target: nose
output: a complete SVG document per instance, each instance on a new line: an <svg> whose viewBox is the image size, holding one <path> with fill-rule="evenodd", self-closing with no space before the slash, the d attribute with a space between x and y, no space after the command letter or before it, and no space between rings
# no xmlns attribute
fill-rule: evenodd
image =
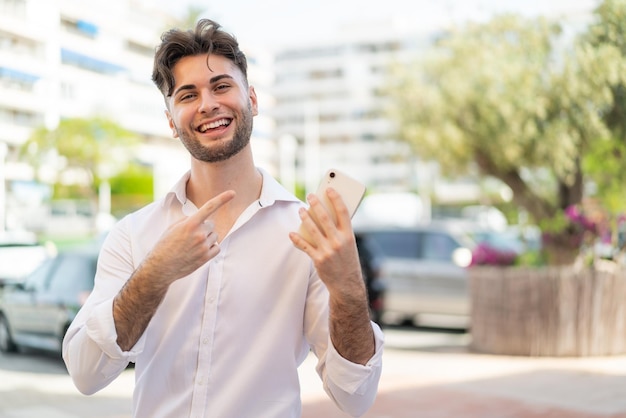
<svg viewBox="0 0 626 418"><path fill-rule="evenodd" d="M200 91L200 105L198 109L198 113L209 113L213 111L219 107L219 103L217 101L214 96L210 91L204 89Z"/></svg>

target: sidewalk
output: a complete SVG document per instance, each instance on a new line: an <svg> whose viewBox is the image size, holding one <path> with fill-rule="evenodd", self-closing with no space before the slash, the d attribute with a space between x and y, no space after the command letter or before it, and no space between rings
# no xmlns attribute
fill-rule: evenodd
<svg viewBox="0 0 626 418"><path fill-rule="evenodd" d="M385 330L386 343L383 371L377 399L364 418L620 418L626 418L626 356L587 358L537 358L482 355L468 352L469 337L465 334L454 334ZM87 397L78 393L60 360L36 356L14 355L0 358L4 365L0 370L0 418L129 418L134 375L132 370L128 370L106 388L94 395ZM340 412L323 391L319 377L315 373L316 358L310 355L300 369L303 406L302 418L348 418Z"/></svg>
<svg viewBox="0 0 626 418"><path fill-rule="evenodd" d="M469 339L466 335L442 335L438 343L428 346L422 343L413 345L408 341L399 339L391 332L386 332L386 348L383 372L377 400L364 418L436 418L577 418L626 417L626 356L586 358L535 358L484 355L468 352ZM348 417L336 408L313 380L319 378L302 373L303 389L303 418L343 418ZM308 369L314 368L315 358L310 357L304 366Z"/></svg>

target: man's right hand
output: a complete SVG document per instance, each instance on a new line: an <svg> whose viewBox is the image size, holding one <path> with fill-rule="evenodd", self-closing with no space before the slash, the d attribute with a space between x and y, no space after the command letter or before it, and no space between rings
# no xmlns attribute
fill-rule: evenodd
<svg viewBox="0 0 626 418"><path fill-rule="evenodd" d="M211 199L198 209L196 213L170 226L161 237L145 260L146 267L156 268L154 280L163 280L162 284L169 286L172 282L193 272L219 253L218 237L215 231L215 225L211 217L219 208L233 199L235 195L234 191L230 190L222 193Z"/></svg>

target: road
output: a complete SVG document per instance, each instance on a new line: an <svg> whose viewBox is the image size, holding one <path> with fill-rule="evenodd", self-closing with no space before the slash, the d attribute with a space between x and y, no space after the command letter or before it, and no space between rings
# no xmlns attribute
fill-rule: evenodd
<svg viewBox="0 0 626 418"><path fill-rule="evenodd" d="M468 334L408 328L386 328L383 373L376 402L363 418L459 418L626 418L626 356L587 358L535 358L498 356L473 353L467 348L471 338ZM130 418L131 395L133 386L133 370L129 369L107 388L90 397L79 394L73 386L60 358L40 353L23 353L11 355L0 355L0 418ZM300 368L303 408L302 418L348 418L346 414L340 413L325 394L314 370L316 359L310 355Z"/></svg>

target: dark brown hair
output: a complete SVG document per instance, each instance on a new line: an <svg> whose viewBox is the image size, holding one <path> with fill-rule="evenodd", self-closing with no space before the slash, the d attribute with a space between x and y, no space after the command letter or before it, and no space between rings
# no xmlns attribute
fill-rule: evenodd
<svg viewBox="0 0 626 418"><path fill-rule="evenodd" d="M196 25L195 29L185 31L178 29L172 29L164 33L161 37L161 44L157 47L153 66L152 80L165 97L171 96L175 82L172 69L180 59L185 57L206 54L215 54L230 59L242 72L247 83L247 60L245 55L239 48L238 42L234 36L224 31L219 23L208 19L200 19Z"/></svg>

